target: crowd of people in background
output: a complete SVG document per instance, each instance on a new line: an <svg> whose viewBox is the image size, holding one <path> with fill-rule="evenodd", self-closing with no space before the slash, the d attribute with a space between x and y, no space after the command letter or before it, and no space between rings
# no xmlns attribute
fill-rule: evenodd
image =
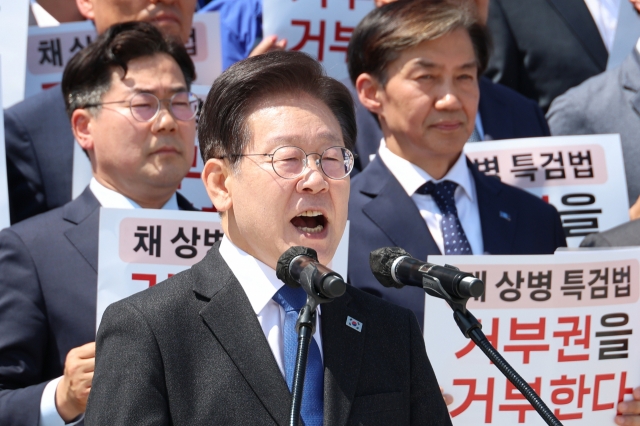
<svg viewBox="0 0 640 426"><path fill-rule="evenodd" d="M347 184L349 230L349 284L414 312L421 328L425 311L423 289L407 288L401 292L380 286L369 269L369 252L382 246L400 246L421 260L437 254L551 254L567 244L560 217L555 207L528 193L482 173L463 154L465 144L493 140L583 134L620 134L627 182L630 222L587 237L581 244L586 247L640 246L640 153L640 40L621 66L607 71L621 0L371 0L376 6L354 29L347 52L348 78L329 94L311 94L333 108L342 137L341 158L351 159L350 178L330 185ZM3 111L11 226L0 232L0 424L40 426L83 424L96 367L96 296L100 207L195 210L177 190L191 165L200 100L190 92L196 70L185 48L195 13L220 12L223 76L241 85L243 75L289 61L304 70L304 59L277 55L288 48L288 41L277 34L262 34L262 0L31 0L29 25L47 26L86 19L93 22L100 37L69 61L60 84ZM200 142L207 178L205 184L215 207L233 222L232 196L224 192L225 164L233 171L238 159L248 154L246 140L220 148L215 144L238 138L222 119L210 122L201 116ZM87 422L108 424L125 402L113 396L119 384L104 377L90 405ZM90 159L93 177L85 191L73 201L71 195L73 148L77 142ZM634 390L634 401L619 403L616 424L640 426L640 386ZM323 229L333 222L332 211L299 220L309 229ZM118 363L119 351L110 347L98 372L103 376ZM268 194L255 193L245 200L236 194L235 206L249 200L267 202ZM204 112L226 113L214 100L208 99ZM281 90L314 92L303 81ZM318 168L334 152L318 151ZM303 190L314 193L325 191L319 181ZM274 153L267 147L275 174L287 179L275 165ZM241 249L252 244L236 236L233 243ZM311 154L301 150L306 168ZM345 179L322 169L330 179ZM423 391L434 398L434 387ZM640 2L630 1L640 14ZM276 99L276 90L263 92Z"/></svg>

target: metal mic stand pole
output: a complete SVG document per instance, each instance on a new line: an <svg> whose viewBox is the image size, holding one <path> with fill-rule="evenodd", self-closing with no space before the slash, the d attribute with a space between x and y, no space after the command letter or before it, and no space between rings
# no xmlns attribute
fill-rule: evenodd
<svg viewBox="0 0 640 426"><path fill-rule="evenodd" d="M423 287L426 292L431 295L443 299L450 305L453 310L453 317L464 336L471 339L497 367L505 376L525 397L548 425L555 426L562 426L562 424L548 407L526 381L522 378L490 343L481 329L482 325L471 313L465 306L469 298L454 298L445 291L437 278L429 277L423 277Z"/></svg>
<svg viewBox="0 0 640 426"><path fill-rule="evenodd" d="M306 305L301 308L296 325L296 329L298 333L298 342L295 367L294 370L292 386L292 401L289 422L289 426L298 426L300 422L300 414L309 347L312 338L315 331L316 323L316 309L319 303L316 299L308 295Z"/></svg>

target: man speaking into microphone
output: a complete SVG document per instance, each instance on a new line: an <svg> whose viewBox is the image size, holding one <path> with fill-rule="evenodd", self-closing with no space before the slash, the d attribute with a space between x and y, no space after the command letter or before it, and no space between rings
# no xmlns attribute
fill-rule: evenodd
<svg viewBox="0 0 640 426"><path fill-rule="evenodd" d="M202 177L211 200L220 213L225 236L197 265L154 287L110 306L105 312L97 337L96 368L86 416L87 425L111 425L288 424L291 400L291 374L295 360L295 332L289 314L301 308L307 298L304 289L285 286L276 276L275 268L281 255L295 245L315 249L320 264L329 265L345 230L355 135L354 105L347 88L325 75L319 63L299 52L274 52L236 63L214 82L201 114L198 133L205 164ZM305 425L419 425L451 425L450 419L425 350L418 323L412 312L348 286L345 294L320 307L317 327L310 346L300 415Z"/></svg>

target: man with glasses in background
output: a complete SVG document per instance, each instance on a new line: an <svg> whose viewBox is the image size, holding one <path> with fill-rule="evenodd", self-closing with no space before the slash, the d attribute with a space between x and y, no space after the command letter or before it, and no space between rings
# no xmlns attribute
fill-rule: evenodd
<svg viewBox="0 0 640 426"><path fill-rule="evenodd" d="M165 38L153 25L141 21L114 25L92 44L72 58L64 72L62 88L74 136L90 159L93 177L89 185L78 198L61 207L22 222L0 232L0 425L44 426L81 422L93 376L95 349L99 208L140 208L193 210L191 204L176 191L191 165L199 100L188 91L195 76L194 66L182 43Z"/></svg>
<svg viewBox="0 0 640 426"><path fill-rule="evenodd" d="M87 163L82 155L77 156L74 147L74 138L65 111L65 103L60 86L56 86L32 96L4 111L5 141L10 214L12 224L63 205L72 199L74 161L81 162L80 169ZM99 35L115 24L130 21L150 22L164 34L186 43L191 32L193 15L196 7L196 0L76 0L77 9L83 17L93 22Z"/></svg>
<svg viewBox="0 0 640 426"><path fill-rule="evenodd" d="M94 425L288 425L297 338L294 325L306 297L305 290L284 285L275 274L279 257L293 245L314 248L322 265L331 262L346 226L353 156L351 152L356 134L353 101L346 87L326 76L318 62L301 52L272 52L235 63L216 80L206 100L199 122L198 136L205 165L202 177L212 202L221 215L224 237L210 249L201 262L160 284L114 304L105 311L97 337L97 358L94 382L87 408L87 423ZM397 307L348 285L345 294L320 307L316 329L310 344L301 408L305 426L360 424L397 425L451 425L450 419L428 359L416 319L409 310Z"/></svg>

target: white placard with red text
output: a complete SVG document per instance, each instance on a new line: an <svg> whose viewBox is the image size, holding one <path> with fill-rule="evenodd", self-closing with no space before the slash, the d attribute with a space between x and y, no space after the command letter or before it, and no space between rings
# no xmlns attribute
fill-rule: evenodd
<svg viewBox="0 0 640 426"><path fill-rule="evenodd" d="M329 75L339 80L348 78L346 59L347 47L353 30L366 14L374 8L374 0L263 0L263 32L264 36L275 35L288 40L287 48L293 50L299 50L309 54L320 61Z"/></svg>
<svg viewBox="0 0 640 426"><path fill-rule="evenodd" d="M5 147L4 124L3 120L4 115L0 113L0 230L10 225L10 220L8 196L8 185L5 155ZM0 79L0 111L2 111L2 82ZM2 65L2 57L0 57L0 70Z"/></svg>
<svg viewBox="0 0 640 426"><path fill-rule="evenodd" d="M640 337L634 327L640 323L640 248L622 250L565 252L562 256L429 256L429 262L440 264L452 264L481 278L486 284L485 295L477 300L471 299L466 307L482 322L484 332L490 342L533 388L564 425L614 425L615 407L621 399L631 399L631 390L640 384L640 364L638 360ZM444 301L427 296L425 310L425 340L429 356L440 385L455 398L449 409L455 426L491 424L498 425L542 425L546 424L524 398L474 344L463 336L452 317L452 311Z"/></svg>
<svg viewBox="0 0 640 426"><path fill-rule="evenodd" d="M70 59L80 50L95 39L96 33L92 21L66 23L58 26L41 28L34 26L29 27L26 62L27 66L26 75L25 98L60 83L64 68ZM219 17L217 12L194 15L193 26L191 36L186 46L196 67L197 79L194 84L211 85L215 79L222 71L221 39Z"/></svg>
<svg viewBox="0 0 640 426"><path fill-rule="evenodd" d="M158 283L202 260L209 248L224 235L221 228L219 215L215 213L140 209L111 209L101 208L100 215L98 277L97 306L97 328L107 306L114 302L134 294ZM330 267L346 278L347 266L349 225L348 224Z"/></svg>
<svg viewBox="0 0 640 426"><path fill-rule="evenodd" d="M7 108L22 100L24 96L27 36L30 0L0 0L0 55L4 60L4 64L0 69L0 82L4 89L2 101L3 108Z"/></svg>
<svg viewBox="0 0 640 426"><path fill-rule="evenodd" d="M464 150L469 159L485 174L499 176L502 182L521 188L552 204L559 211L569 247L577 247L585 236L591 233L604 231L628 221L628 201L626 180L619 135L608 135L564 136L494 141L466 144Z"/></svg>

